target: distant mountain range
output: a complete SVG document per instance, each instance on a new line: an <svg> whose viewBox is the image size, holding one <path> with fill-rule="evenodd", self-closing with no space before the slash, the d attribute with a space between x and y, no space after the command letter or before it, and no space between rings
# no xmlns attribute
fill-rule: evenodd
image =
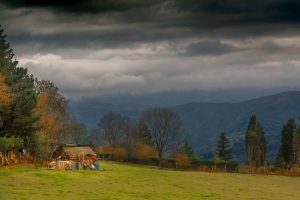
<svg viewBox="0 0 300 200"><path fill-rule="evenodd" d="M179 114L183 122L183 126L196 153L200 156L211 157L215 147L220 132L227 132L233 143L234 153L236 158L242 162L245 160L244 139L246 130L250 116L255 114L263 126L265 131L266 138L268 146L268 154L271 158L275 156L278 150L282 125L290 118L294 118L298 120L300 116L300 91L291 91L236 103L190 103L169 107ZM72 102L72 108L79 119L85 123L90 127L95 127L103 115L109 111L113 111L131 117L135 119L139 117L141 113L153 105L148 102L132 102L126 101L126 103L106 103L98 101L84 101L82 102Z"/></svg>

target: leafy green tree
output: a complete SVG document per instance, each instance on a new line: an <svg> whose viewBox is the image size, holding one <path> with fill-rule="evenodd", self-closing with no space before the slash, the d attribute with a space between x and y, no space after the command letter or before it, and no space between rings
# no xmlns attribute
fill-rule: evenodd
<svg viewBox="0 0 300 200"><path fill-rule="evenodd" d="M285 125L284 123L281 133L281 143L279 151L277 157L276 162L277 166L285 166L285 167L290 165L292 160L293 142L293 137L295 132L296 126L295 120L293 119L289 119Z"/></svg>
<svg viewBox="0 0 300 200"><path fill-rule="evenodd" d="M259 122L257 120L255 115L251 116L250 120L246 134L245 143L248 161L249 166L258 167L263 166L265 161L266 155L266 143L263 128Z"/></svg>
<svg viewBox="0 0 300 200"><path fill-rule="evenodd" d="M216 150L216 154L219 158L220 159L225 161L233 159L232 158L232 149L230 141L226 136L227 135L223 132L222 132L219 137L219 138Z"/></svg>

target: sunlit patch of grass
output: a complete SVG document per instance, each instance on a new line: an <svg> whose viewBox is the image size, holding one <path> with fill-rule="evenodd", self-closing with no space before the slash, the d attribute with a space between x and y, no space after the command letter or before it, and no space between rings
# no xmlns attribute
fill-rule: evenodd
<svg viewBox="0 0 300 200"><path fill-rule="evenodd" d="M105 162L101 165L107 170L102 172L88 170L74 171L64 171L40 169L34 169L26 167L0 168L0 200L5 199L90 199L140 200L142 199L157 200L163 199L168 200L187 199L191 200L212 199L264 199L268 200L285 199L300 199L300 178L295 177L273 176L250 175L244 174L188 172L166 170L162 170L151 167L126 164L120 164L109 162Z"/></svg>

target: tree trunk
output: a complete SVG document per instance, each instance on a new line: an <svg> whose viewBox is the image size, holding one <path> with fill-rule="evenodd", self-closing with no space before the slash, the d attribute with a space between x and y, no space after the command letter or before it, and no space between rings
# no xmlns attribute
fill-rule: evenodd
<svg viewBox="0 0 300 200"><path fill-rule="evenodd" d="M26 160L28 160L25 162L29 163L30 153L30 152L31 151L27 150L27 155L25 156L27 156Z"/></svg>
<svg viewBox="0 0 300 200"><path fill-rule="evenodd" d="M10 165L9 159L8 152L4 152L4 164Z"/></svg>
<svg viewBox="0 0 300 200"><path fill-rule="evenodd" d="M159 167L162 168L163 168L163 163L162 152L159 152L159 156L158 154L159 158Z"/></svg>
<svg viewBox="0 0 300 200"><path fill-rule="evenodd" d="M2 167L4 164L4 153L2 152L0 152L1 164Z"/></svg>

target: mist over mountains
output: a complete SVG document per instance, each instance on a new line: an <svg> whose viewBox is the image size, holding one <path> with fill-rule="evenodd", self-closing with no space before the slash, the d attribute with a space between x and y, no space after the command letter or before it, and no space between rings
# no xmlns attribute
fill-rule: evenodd
<svg viewBox="0 0 300 200"><path fill-rule="evenodd" d="M188 137L196 153L201 157L211 157L215 147L220 132L227 132L232 141L235 156L240 162L244 162L245 157L244 140L246 130L250 116L254 114L264 127L268 150L268 156L273 159L278 150L282 125L290 118L298 119L300 115L300 91L290 91L282 93L234 103L196 103L198 102L180 104L180 102L185 102L188 98L195 99L197 93L187 95L173 94L177 100L169 101L171 97L165 98L162 96L150 98L143 97L137 98L133 101L127 96L117 99L110 97L81 101L75 101L71 102L72 109L77 117L90 128L95 127L104 114L111 111L136 119L140 116L142 112L153 106L165 106L169 107L179 114L182 120L185 133ZM204 99L199 96L199 100Z"/></svg>

